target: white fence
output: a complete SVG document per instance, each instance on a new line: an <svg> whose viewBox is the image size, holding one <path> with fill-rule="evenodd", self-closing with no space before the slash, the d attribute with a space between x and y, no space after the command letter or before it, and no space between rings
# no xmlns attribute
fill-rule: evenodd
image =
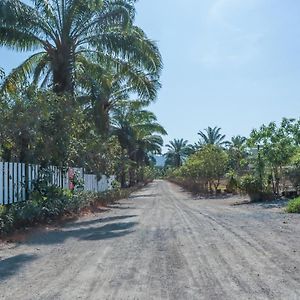
<svg viewBox="0 0 300 300"><path fill-rule="evenodd" d="M30 192L34 189L34 184L41 176L45 176L45 172L41 170L41 166L21 163L14 163L0 162L0 204L5 205L27 200ZM78 180L82 183L84 191L99 192L103 192L112 188L112 183L115 178L114 176L108 177L103 175L99 181L95 174L86 174L83 168L66 168L62 169L54 166L47 167L49 185L53 185L65 189L72 189L72 174L75 174L76 180Z"/></svg>

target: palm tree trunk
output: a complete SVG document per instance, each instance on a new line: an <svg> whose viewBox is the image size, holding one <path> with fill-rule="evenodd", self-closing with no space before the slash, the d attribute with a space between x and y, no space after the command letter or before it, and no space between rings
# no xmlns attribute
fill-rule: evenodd
<svg viewBox="0 0 300 300"><path fill-rule="evenodd" d="M135 185L136 183L135 168L131 166L129 170L129 183L130 187L136 186Z"/></svg>
<svg viewBox="0 0 300 300"><path fill-rule="evenodd" d="M94 104L94 113L95 125L97 129L99 134L103 135L107 135L109 131L109 103L107 100L103 100L97 99Z"/></svg>
<svg viewBox="0 0 300 300"><path fill-rule="evenodd" d="M121 165L120 180L121 188L125 188L126 186L126 167L125 163L126 159L123 151L122 156Z"/></svg>
<svg viewBox="0 0 300 300"><path fill-rule="evenodd" d="M52 59L53 84L53 90L56 94L60 95L66 93L74 94L74 58L71 50L69 46L62 46L61 49L57 50L54 49L48 50Z"/></svg>

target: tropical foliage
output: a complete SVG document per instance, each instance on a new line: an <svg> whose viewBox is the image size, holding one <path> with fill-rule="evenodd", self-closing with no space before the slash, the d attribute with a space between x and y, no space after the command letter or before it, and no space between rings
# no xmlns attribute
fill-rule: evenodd
<svg viewBox="0 0 300 300"><path fill-rule="evenodd" d="M133 185L145 179L147 167L153 164L152 154L160 153L163 142L161 135L167 134L162 126L158 123L154 114L145 108L157 98L162 61L157 45L147 37L143 30L135 25L135 0L129 0L65 0L36 0L28 2L17 0L2 0L0 4L0 45L19 51L30 51L31 55L19 66L12 70L2 81L0 112L1 129L0 134L0 154L2 160L49 165L82 167L97 174L118 174L122 186ZM4 75L1 68L0 77Z"/></svg>
<svg viewBox="0 0 300 300"><path fill-rule="evenodd" d="M100 70L105 72L107 65L121 73L133 73L133 76L142 73L149 80L157 80L162 64L159 52L155 44L147 38L144 32L134 25L135 9L133 0L110 0L106 1L96 0L69 0L65 1L55 0L32 0L32 6L18 0L3 0L0 4L0 44L21 51L35 51L32 55L11 73L5 81L4 88L9 89L31 76L34 83L40 83L44 87L50 85L55 93L74 92L77 81L77 73L90 73L90 64L94 62Z"/></svg>
<svg viewBox="0 0 300 300"><path fill-rule="evenodd" d="M151 112L143 108L143 103L139 102L124 102L123 105L119 105L114 111L112 116L113 124L112 128L113 134L117 136L120 144L124 152L128 155L123 157L121 169L122 178L120 179L123 187L125 183L125 176L124 174L126 165L125 163L127 157L127 164L129 164L130 184L132 185L136 182L142 181L144 176L144 168L151 163L152 154L161 154L161 147L163 144L163 140L161 136L166 134L166 132L162 126L158 123L155 115Z"/></svg>
<svg viewBox="0 0 300 300"><path fill-rule="evenodd" d="M188 155L192 153L193 151L192 146L188 144L188 141L183 139L173 139L175 140L169 142L166 146L168 150L166 154L165 153L166 161L166 165L174 167L180 167Z"/></svg>
<svg viewBox="0 0 300 300"><path fill-rule="evenodd" d="M300 120L290 119L284 118L280 124L273 122L252 131L249 138L238 136L232 137L230 141L225 142L225 135L220 134L222 128L216 127L208 127L204 132L200 132L201 140L194 149L195 153L188 155L183 165L168 171L167 175L170 179L179 183L196 192L218 192L220 186L226 192L239 192L247 193L253 201L273 199L277 197L294 195L298 193L300 189Z"/></svg>
<svg viewBox="0 0 300 300"><path fill-rule="evenodd" d="M287 207L286 210L289 213L300 213L300 199L299 197L295 199L294 199L289 202Z"/></svg>
<svg viewBox="0 0 300 300"><path fill-rule="evenodd" d="M228 168L228 154L221 147L214 145L207 145L202 147L199 151L189 157L182 167L176 170L175 173L176 177L184 179L185 184L188 185L188 181L192 183L191 186L195 188L196 185L196 191L206 192L210 192L217 191L219 187L221 178L224 176Z"/></svg>
<svg viewBox="0 0 300 300"><path fill-rule="evenodd" d="M198 144L200 147L204 145L216 145L220 146L226 144L225 138L226 136L220 133L221 129L222 128L217 127L211 128L213 127L209 127L205 129L203 130L205 131L201 131L197 134L200 136L200 140L198 143Z"/></svg>

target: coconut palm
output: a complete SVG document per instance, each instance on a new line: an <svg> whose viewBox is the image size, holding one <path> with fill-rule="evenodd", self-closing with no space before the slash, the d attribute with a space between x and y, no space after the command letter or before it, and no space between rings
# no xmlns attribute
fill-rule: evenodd
<svg viewBox="0 0 300 300"><path fill-rule="evenodd" d="M192 149L191 145L188 145L188 141L183 139L173 139L175 140L168 142L170 143L165 146L169 149L165 155L166 159L166 165L170 165L176 167L180 167L182 164L185 158L192 153Z"/></svg>
<svg viewBox="0 0 300 300"><path fill-rule="evenodd" d="M36 51L9 75L5 81L3 88L7 89L31 75L34 83L45 85L49 83L57 94L67 92L73 93L76 77L77 68L85 69L85 62L89 61L90 56L96 56L98 60L105 60L109 58L117 67L130 64L147 73L158 75L162 66L161 57L155 44L149 40L141 29L133 25L135 14L134 1L130 0L31 0L32 5L28 5L19 0L1 0L0 5L0 44L21 51Z"/></svg>
<svg viewBox="0 0 300 300"><path fill-rule="evenodd" d="M203 130L205 131L201 131L197 134L200 135L200 140L198 144L200 147L204 145L214 145L221 146L227 143L225 140L225 137L227 136L220 134L221 128L217 127L211 128L213 127L209 127L205 129Z"/></svg>

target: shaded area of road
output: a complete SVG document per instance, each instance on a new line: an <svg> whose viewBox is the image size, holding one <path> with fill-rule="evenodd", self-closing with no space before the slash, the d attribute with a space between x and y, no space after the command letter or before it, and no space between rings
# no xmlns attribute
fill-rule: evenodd
<svg viewBox="0 0 300 300"><path fill-rule="evenodd" d="M230 206L237 199L195 199L179 187L165 181L156 181L144 189L118 204L109 212L82 219L59 228L34 235L27 241L12 249L0 250L0 299L198 299L300 299L300 224L298 216L290 216L280 213L280 211L253 205Z"/></svg>

